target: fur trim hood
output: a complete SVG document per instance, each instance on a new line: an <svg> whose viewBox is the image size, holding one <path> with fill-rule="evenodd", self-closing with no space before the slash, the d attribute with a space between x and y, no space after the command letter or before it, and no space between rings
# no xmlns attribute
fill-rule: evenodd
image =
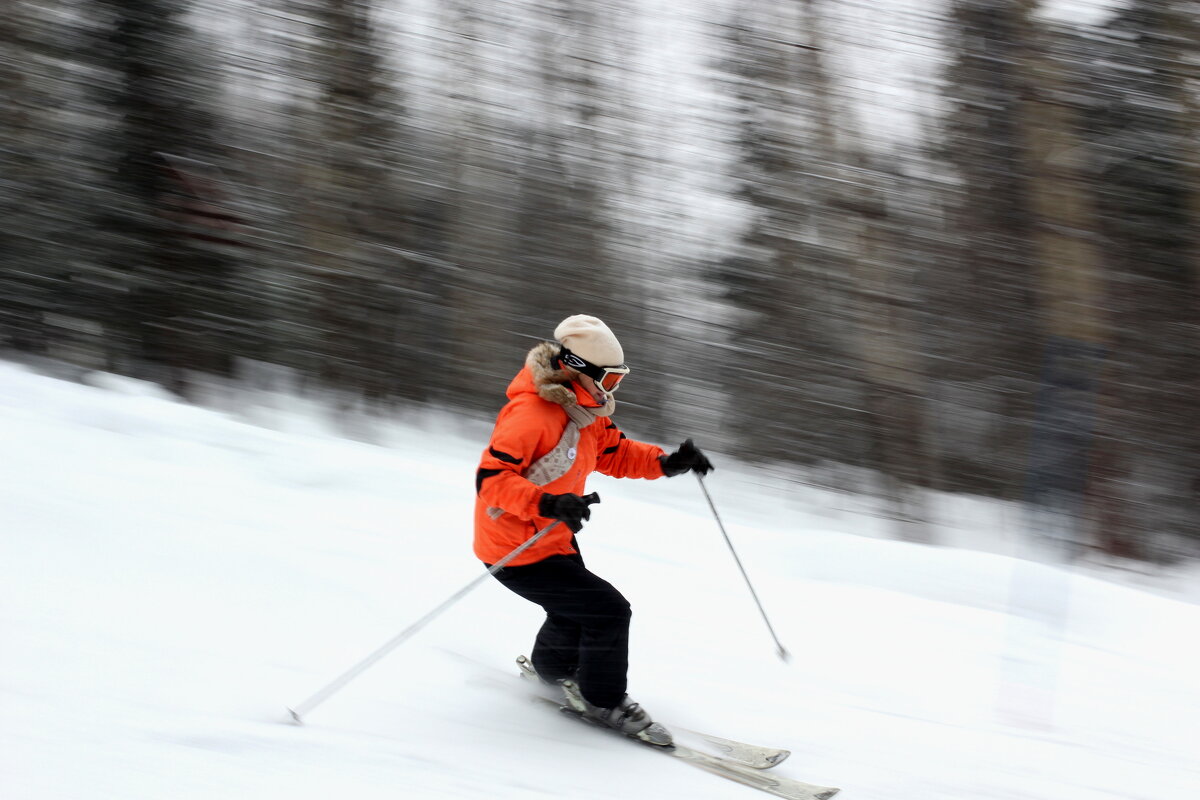
<svg viewBox="0 0 1200 800"><path fill-rule="evenodd" d="M570 370L554 367L554 360L561 352L561 346L554 342L544 341L532 348L526 356L525 365L530 374L535 391L543 399L569 409L580 405L578 396L572 382L573 374ZM604 407L583 407L596 416L607 417L615 411L615 400L611 398Z"/></svg>

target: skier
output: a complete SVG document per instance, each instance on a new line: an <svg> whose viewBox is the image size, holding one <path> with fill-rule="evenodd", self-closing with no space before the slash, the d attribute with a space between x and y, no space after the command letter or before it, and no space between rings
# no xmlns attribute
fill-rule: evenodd
<svg viewBox="0 0 1200 800"><path fill-rule="evenodd" d="M594 316L573 315L562 321L554 332L555 341L536 344L507 389L508 402L500 412L477 471L474 552L489 567L557 519L561 523L494 575L509 590L541 606L547 612L531 653L534 670L545 683L562 687L568 704L583 715L625 734L669 745L669 735L626 695L630 605L618 590L586 568L575 536L591 513L583 494L587 477L594 469L613 477L655 479L694 470L703 476L713 465L689 439L670 455L654 445L628 439L611 420L616 405L613 394L629 372L621 345L608 326Z"/></svg>

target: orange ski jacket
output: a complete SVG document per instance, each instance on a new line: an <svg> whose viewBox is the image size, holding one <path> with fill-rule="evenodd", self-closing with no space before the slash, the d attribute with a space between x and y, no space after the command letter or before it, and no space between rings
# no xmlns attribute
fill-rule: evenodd
<svg viewBox="0 0 1200 800"><path fill-rule="evenodd" d="M483 451L476 478L474 555L487 564L494 564L554 520L538 515L539 501L544 494L585 493L586 479L594 470L613 477L656 479L664 476L659 459L665 452L657 446L628 439L606 415L582 427L569 470L560 477L540 487L525 477L527 469L559 444L570 419L564 406L574 404L595 407L590 395L571 381L568 372L554 368L552 359L559 353L558 345L546 341L531 350L522 369L507 387L508 402L499 413L490 441ZM533 563L553 555L575 553L570 528L561 523L509 564L515 566Z"/></svg>

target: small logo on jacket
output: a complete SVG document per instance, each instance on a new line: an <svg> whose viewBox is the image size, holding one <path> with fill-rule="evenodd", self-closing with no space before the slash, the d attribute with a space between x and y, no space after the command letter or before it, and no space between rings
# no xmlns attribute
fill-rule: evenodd
<svg viewBox="0 0 1200 800"><path fill-rule="evenodd" d="M577 453L577 449L574 447L570 447L567 451L566 455L569 460L575 460Z"/></svg>

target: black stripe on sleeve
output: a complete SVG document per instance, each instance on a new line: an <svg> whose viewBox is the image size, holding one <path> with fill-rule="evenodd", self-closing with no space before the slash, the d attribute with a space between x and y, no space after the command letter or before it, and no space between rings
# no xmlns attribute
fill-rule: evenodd
<svg viewBox="0 0 1200 800"><path fill-rule="evenodd" d="M614 445L605 449L602 454L606 455L611 454L617 452L619 448L619 445Z"/></svg>
<svg viewBox="0 0 1200 800"><path fill-rule="evenodd" d="M520 464L522 460L521 459L508 454L491 447L489 447L489 454L503 462L511 464Z"/></svg>
<svg viewBox="0 0 1200 800"><path fill-rule="evenodd" d="M483 481L498 474L503 470L497 469L491 469L481 468L477 471L476 482L476 490L477 495L481 489Z"/></svg>

